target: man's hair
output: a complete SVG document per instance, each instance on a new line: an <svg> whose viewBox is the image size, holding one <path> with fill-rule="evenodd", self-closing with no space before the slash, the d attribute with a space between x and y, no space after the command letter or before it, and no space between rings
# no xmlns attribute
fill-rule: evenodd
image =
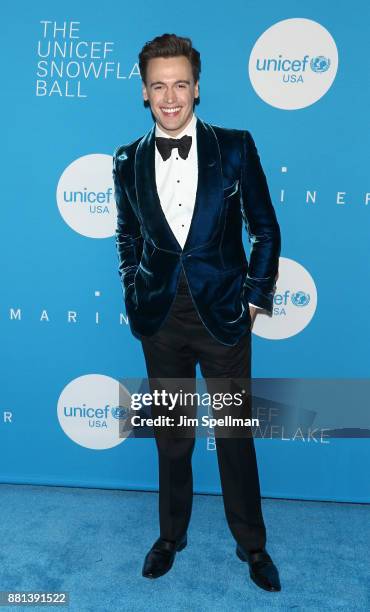
<svg viewBox="0 0 370 612"><path fill-rule="evenodd" d="M156 37L153 40L146 42L139 54L139 67L142 80L146 84L146 75L147 65L150 59L161 57L172 57L185 56L191 63L194 81L198 82L201 69L200 53L193 47L191 39L186 37L180 37L174 34L167 33Z"/></svg>

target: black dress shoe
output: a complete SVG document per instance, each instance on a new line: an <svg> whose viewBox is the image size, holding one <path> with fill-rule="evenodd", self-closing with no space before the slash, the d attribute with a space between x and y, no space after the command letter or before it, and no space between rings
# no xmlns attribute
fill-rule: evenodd
<svg viewBox="0 0 370 612"><path fill-rule="evenodd" d="M268 591L281 591L281 586L278 571L271 558L265 549L261 549L253 552L245 552L238 544L236 551L237 556L243 561L247 561L249 565L249 571L251 579L261 588Z"/></svg>
<svg viewBox="0 0 370 612"><path fill-rule="evenodd" d="M187 544L187 537L186 534L179 542L173 542L159 538L154 544L146 556L144 562L142 573L143 576L149 578L157 578L168 572L172 566L175 558L176 552L179 552L185 548Z"/></svg>

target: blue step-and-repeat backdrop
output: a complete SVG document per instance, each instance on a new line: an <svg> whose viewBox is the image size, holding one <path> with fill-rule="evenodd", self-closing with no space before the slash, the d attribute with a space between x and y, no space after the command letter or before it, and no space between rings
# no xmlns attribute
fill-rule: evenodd
<svg viewBox="0 0 370 612"><path fill-rule="evenodd" d="M267 176L282 235L282 255L273 316L258 314L253 331L253 376L261 382L256 397L263 423L255 436L263 495L272 497L370 502L369 346L370 278L368 264L370 188L366 180L369 58L366 48L369 5L366 1L311 2L239 0L175 3L171 1L105 4L100 1L22 2L2 4L2 120L1 295L0 482L153 490L157 489L157 457L154 439L118 435L123 381L144 378L146 371L140 343L130 334L119 278L114 236L116 216L112 179L112 155L117 146L132 141L149 130L153 120L142 100L137 55L144 43L165 31L191 37L202 58L199 105L195 113L208 123L252 131ZM195 492L221 492L212 428L197 443L193 459ZM305 427L291 418L287 429L271 415L279 404L304 414Z"/></svg>

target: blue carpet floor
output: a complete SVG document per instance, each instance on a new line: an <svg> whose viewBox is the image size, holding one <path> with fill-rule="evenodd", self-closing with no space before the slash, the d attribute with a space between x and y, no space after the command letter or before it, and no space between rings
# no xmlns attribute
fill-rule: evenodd
<svg viewBox="0 0 370 612"><path fill-rule="evenodd" d="M235 557L235 546L224 517L223 504L221 496L195 495L187 548L177 555L172 570L160 579L148 580L141 577L142 562L146 553L158 535L157 494L144 492L0 484L1 508L0 590L47 591L69 591L71 604L65 609L75 612L147 611L193 612L289 610L310 611L370 611L369 551L370 547L370 506L342 503L309 502L263 499L263 507L268 536L267 548L279 569L282 586L281 593L267 593L256 587L249 578L246 564ZM2 607L1 610L42 609L33 607Z"/></svg>

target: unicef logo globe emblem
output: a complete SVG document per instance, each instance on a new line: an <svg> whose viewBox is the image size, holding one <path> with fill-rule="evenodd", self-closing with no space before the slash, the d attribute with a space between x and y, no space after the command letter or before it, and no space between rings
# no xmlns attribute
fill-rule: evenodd
<svg viewBox="0 0 370 612"><path fill-rule="evenodd" d="M324 56L317 56L312 58L310 62L310 66L313 72L320 73L326 72L329 68L331 64L331 62L329 58Z"/></svg>
<svg viewBox="0 0 370 612"><path fill-rule="evenodd" d="M112 408L111 411L112 417L119 420L127 419L129 415L129 409L125 407L119 406L118 407Z"/></svg>
<svg viewBox="0 0 370 612"><path fill-rule="evenodd" d="M294 305L298 307L304 307L308 305L310 301L310 296L309 294L304 292L305 291L298 291L294 293L293 293L291 297L291 300Z"/></svg>

